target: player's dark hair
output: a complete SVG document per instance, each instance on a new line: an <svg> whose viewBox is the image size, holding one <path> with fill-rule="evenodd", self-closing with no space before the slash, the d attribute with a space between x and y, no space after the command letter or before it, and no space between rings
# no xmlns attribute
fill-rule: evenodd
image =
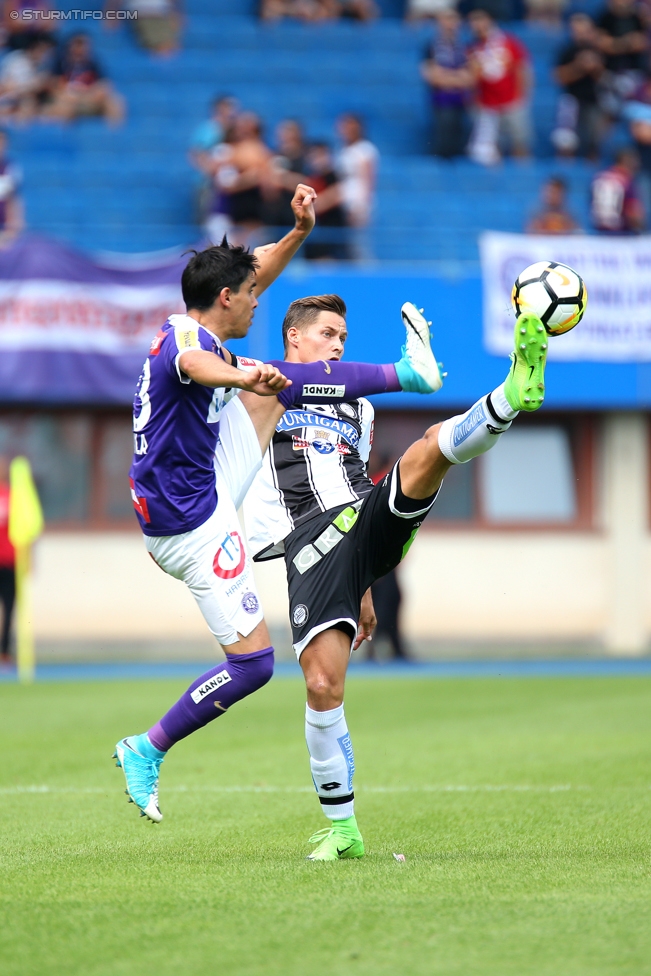
<svg viewBox="0 0 651 976"><path fill-rule="evenodd" d="M309 296L296 300L290 304L284 319L282 327L282 334L284 347L287 351L287 332L291 327L302 329L315 322L321 311L333 312L345 319L347 310L344 300L336 294L328 294L324 295Z"/></svg>
<svg viewBox="0 0 651 976"><path fill-rule="evenodd" d="M215 302L223 288L228 288L237 293L242 284L258 267L258 261L246 247L230 245L225 236L220 245L213 246L201 251L191 251L193 255L183 272L181 281L183 298L187 309L208 310Z"/></svg>

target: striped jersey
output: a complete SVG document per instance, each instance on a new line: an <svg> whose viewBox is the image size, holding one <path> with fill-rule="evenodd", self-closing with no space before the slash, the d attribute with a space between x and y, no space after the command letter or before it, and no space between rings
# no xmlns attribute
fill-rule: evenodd
<svg viewBox="0 0 651 976"><path fill-rule="evenodd" d="M366 496L374 487L365 471L372 444L374 411L370 401L363 399L328 405L304 404L286 411L278 424L262 466L245 499L244 510L250 549L256 562L278 557L284 553L284 539L297 527L320 513L354 502Z"/></svg>

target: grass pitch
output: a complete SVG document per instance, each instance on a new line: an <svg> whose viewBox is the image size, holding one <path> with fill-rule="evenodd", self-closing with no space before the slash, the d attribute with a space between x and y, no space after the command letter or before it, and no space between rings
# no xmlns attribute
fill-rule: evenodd
<svg viewBox="0 0 651 976"><path fill-rule="evenodd" d="M117 738L148 728L185 686L177 681L0 686L0 905L0 971L3 976L157 976L232 974L236 976L592 976L651 973L651 679L355 680L348 685L347 712L356 752L357 815L369 852L364 860L315 865L304 861L309 833L325 824L310 786L303 732L304 693L298 680L278 680L176 748L163 766L161 784L162 826L142 821L123 795L123 777L109 758ZM406 863L396 863L392 852L405 853Z"/></svg>

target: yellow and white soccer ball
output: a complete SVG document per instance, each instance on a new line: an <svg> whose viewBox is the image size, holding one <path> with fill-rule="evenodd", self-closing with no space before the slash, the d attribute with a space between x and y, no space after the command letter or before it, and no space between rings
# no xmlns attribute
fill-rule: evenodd
<svg viewBox="0 0 651 976"><path fill-rule="evenodd" d="M550 261L540 261L526 268L517 278L512 291L512 302L516 318L523 314L532 313L540 319L549 335L560 335L574 328L582 319L587 303L587 291L582 278L577 272L565 265Z"/></svg>

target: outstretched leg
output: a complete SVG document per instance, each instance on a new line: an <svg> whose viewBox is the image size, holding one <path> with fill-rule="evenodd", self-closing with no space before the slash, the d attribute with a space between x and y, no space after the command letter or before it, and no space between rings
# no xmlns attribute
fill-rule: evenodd
<svg viewBox="0 0 651 976"><path fill-rule="evenodd" d="M543 326L534 315L525 315L518 319L515 331L515 349L511 356L511 367L505 382L475 403L465 414L453 417L428 429L420 440L411 445L399 462L401 487L405 496L416 500L431 497L439 488L447 471L452 464L464 463L490 450L509 427L520 411L532 412L540 407L544 399L544 372L547 350L547 338Z"/></svg>

